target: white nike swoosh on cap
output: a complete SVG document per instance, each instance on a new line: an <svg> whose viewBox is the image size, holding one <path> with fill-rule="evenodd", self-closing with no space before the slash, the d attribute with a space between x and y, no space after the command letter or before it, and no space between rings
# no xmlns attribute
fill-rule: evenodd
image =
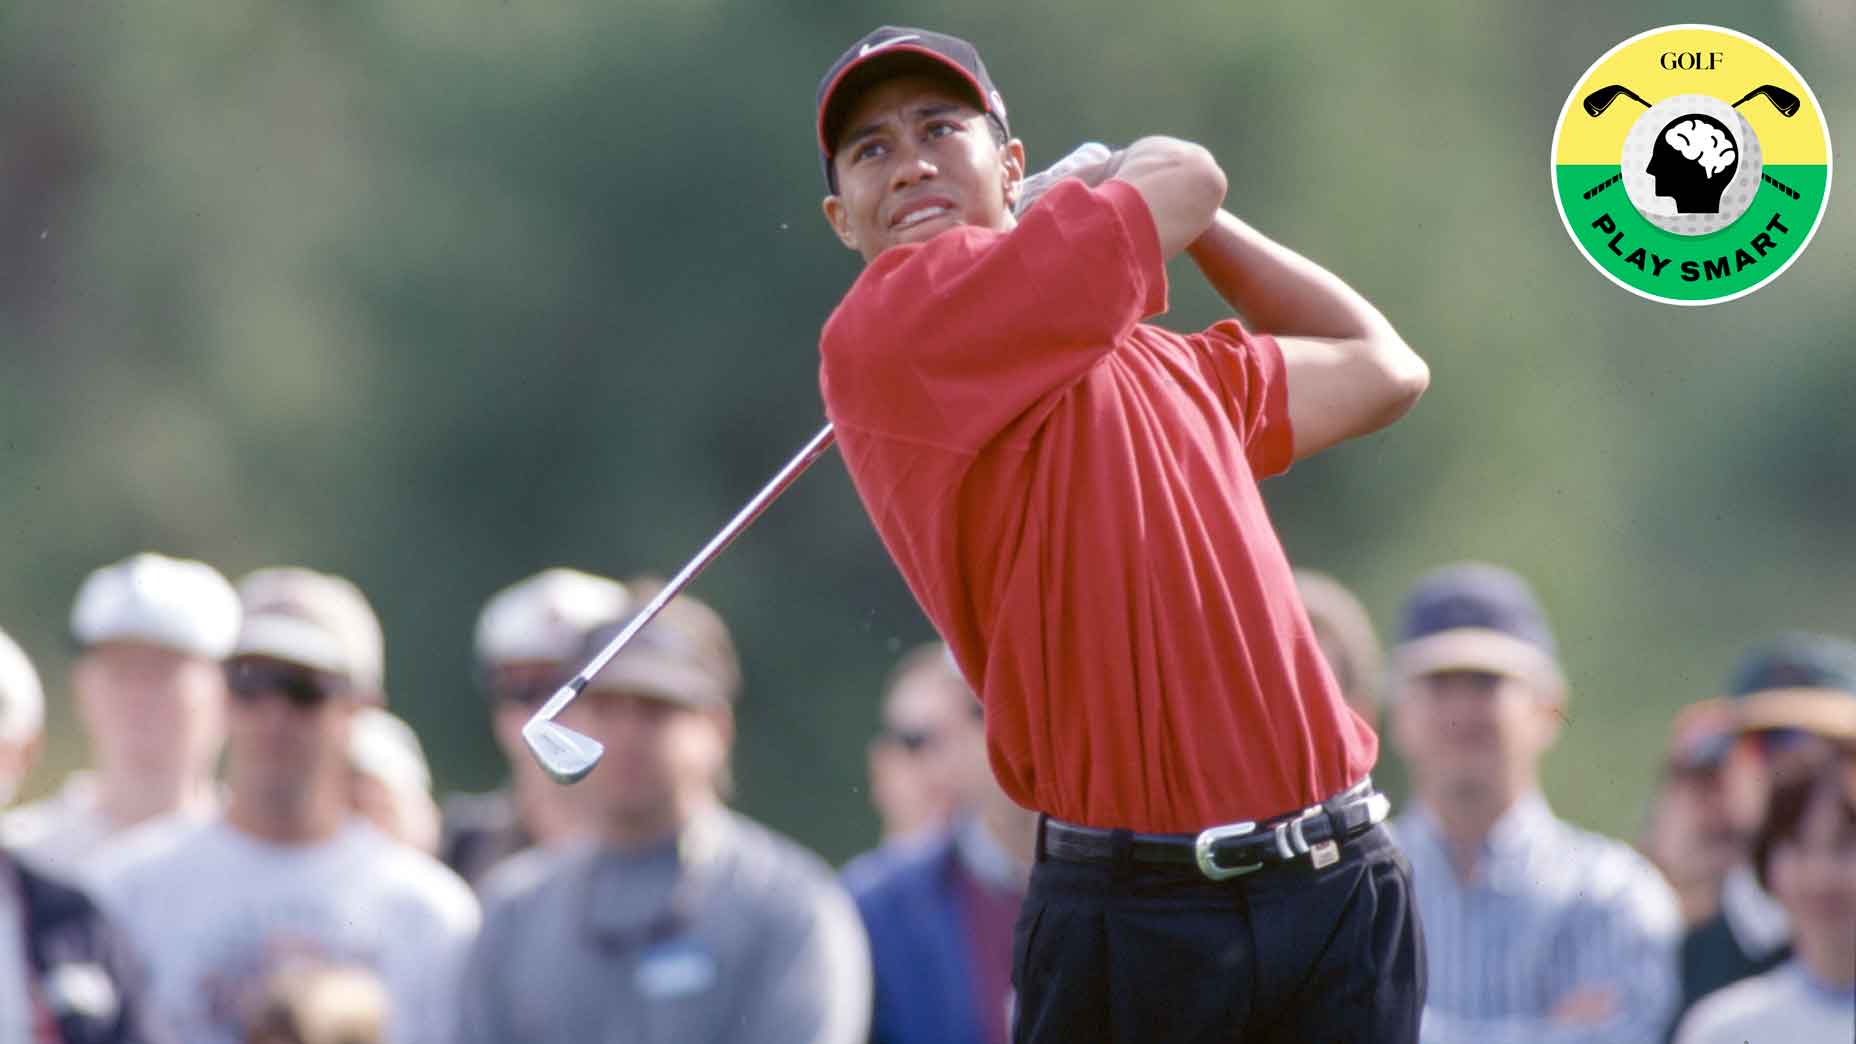
<svg viewBox="0 0 1856 1044"><path fill-rule="evenodd" d="M860 58L883 48L906 41L920 39L919 34L908 34L876 42L865 44L860 47L859 54Z"/></svg>

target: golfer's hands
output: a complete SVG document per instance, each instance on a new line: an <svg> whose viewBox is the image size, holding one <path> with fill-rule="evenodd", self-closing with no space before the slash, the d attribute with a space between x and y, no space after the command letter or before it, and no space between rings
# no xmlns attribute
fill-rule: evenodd
<svg viewBox="0 0 1856 1044"><path fill-rule="evenodd" d="M1110 176L1117 154L1099 142L1088 142L1079 146L1061 159L1044 170L1029 176L1023 181L1014 210L1015 216L1023 216L1048 189L1065 178L1076 176L1092 187Z"/></svg>

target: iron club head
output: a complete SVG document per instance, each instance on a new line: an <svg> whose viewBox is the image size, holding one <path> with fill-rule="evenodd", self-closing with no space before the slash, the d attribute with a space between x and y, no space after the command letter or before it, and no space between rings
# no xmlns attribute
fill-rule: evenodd
<svg viewBox="0 0 1856 1044"><path fill-rule="evenodd" d="M834 443L834 427L827 423L724 528L623 627L575 678L560 688L522 727L525 743L544 771L556 782L570 784L582 779L594 768L604 753L602 744L555 721L556 717L639 631L783 491Z"/></svg>
<svg viewBox="0 0 1856 1044"><path fill-rule="evenodd" d="M524 724L522 731L526 744L546 774L557 783L571 784L579 781L592 771L604 754L603 744L548 718L537 717Z"/></svg>

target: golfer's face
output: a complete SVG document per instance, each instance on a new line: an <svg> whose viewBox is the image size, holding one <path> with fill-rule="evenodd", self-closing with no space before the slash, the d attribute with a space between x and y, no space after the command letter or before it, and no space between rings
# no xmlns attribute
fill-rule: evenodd
<svg viewBox="0 0 1856 1044"><path fill-rule="evenodd" d="M825 214L842 241L869 261L891 246L923 241L956 225L967 224L1002 230L1012 226L1008 194L1022 177L1022 148L1015 142L998 146L986 117L945 82L929 77L905 77L885 81L864 93L847 115L834 160L839 192L825 201Z"/></svg>

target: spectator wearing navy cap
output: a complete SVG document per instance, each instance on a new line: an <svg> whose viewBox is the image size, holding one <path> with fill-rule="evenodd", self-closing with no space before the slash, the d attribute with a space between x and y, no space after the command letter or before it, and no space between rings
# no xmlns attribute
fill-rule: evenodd
<svg viewBox="0 0 1856 1044"><path fill-rule="evenodd" d="M171 816L202 822L217 812L219 793L212 777L225 737L226 691L220 661L230 652L240 625L240 606L232 586L219 572L204 563L143 552L93 572L81 586L72 611L71 633L81 650L70 672L73 698L90 746L92 769L72 774L54 796L11 813L0 828L12 844L51 873L77 876L101 845L133 826Z"/></svg>
<svg viewBox="0 0 1856 1044"><path fill-rule="evenodd" d="M1577 1042L1627 1044L1660 1040L1677 998L1675 951L1680 925L1676 899L1654 866L1629 847L1556 819L1540 791L1539 764L1561 729L1568 691L1548 622L1528 584L1512 572L1483 563L1449 565L1419 580L1407 598L1400 642L1395 651L1394 736L1412 771L1414 808L1396 822L1396 831L1413 868L1417 904L1427 937L1430 980L1421 1036L1426 1043Z"/></svg>
<svg viewBox="0 0 1856 1044"><path fill-rule="evenodd" d="M1735 713L1738 740L1727 760L1728 786L1749 796L1736 804L1735 829L1748 840L1722 885L1718 913L1692 928L1681 941L1682 1011L1686 1011L1702 997L1735 982L1777 968L1789 955L1790 924L1783 908L1760 885L1749 858L1752 835L1759 827L1772 780L1799 762L1811 759L1840 731L1836 714L1856 707L1856 644L1834 637L1792 631L1745 652L1730 673L1725 700Z"/></svg>

